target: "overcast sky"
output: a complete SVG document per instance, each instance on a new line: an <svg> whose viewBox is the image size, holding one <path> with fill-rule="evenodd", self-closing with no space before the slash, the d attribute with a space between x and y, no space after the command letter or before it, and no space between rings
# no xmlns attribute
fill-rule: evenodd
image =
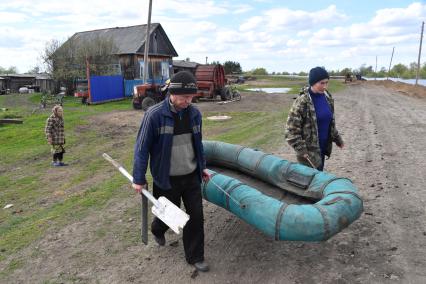
<svg viewBox="0 0 426 284"><path fill-rule="evenodd" d="M293 72L306 71L315 66L324 66L331 71L346 67L357 68L363 64L375 66L376 54L378 58L378 68L388 67L393 45L395 48L394 63L408 64L417 61L421 24L426 18L426 1L380 0L358 1L329 1L325 0L307 1L237 0L233 1L199 0L153 0L152 22L161 23L181 59L189 58L193 61L205 63L206 59L223 62L229 60L240 62L244 71L263 66L270 72ZM148 0L129 0L125 1L107 0L12 0L0 0L0 67L16 66L19 72L25 72L36 66L42 66L40 55L47 41L54 39L64 41L77 32L113 27L146 24L148 11ZM426 62L426 55L424 51L422 62Z"/></svg>

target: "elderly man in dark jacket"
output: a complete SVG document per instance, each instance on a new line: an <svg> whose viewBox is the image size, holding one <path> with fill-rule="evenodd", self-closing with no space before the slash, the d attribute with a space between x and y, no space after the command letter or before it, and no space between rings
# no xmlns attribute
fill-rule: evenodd
<svg viewBox="0 0 426 284"><path fill-rule="evenodd" d="M206 168L203 150L201 129L202 123L201 114L198 109L190 104L197 92L196 79L192 74L186 71L180 71L171 78L169 89L170 95L162 102L149 108L144 115L139 131L135 147L133 174L133 186L138 193L147 183L145 176L149 160L151 174L153 178L153 195L157 198L163 195L179 207L182 200L190 219L183 230L183 242L186 260L189 264L193 264L197 270L206 272L209 268L204 259L204 236L202 199L200 186L203 179L208 181L209 175ZM155 240L161 247L165 245L165 233L168 228L162 221L155 217L152 223L151 230Z"/></svg>

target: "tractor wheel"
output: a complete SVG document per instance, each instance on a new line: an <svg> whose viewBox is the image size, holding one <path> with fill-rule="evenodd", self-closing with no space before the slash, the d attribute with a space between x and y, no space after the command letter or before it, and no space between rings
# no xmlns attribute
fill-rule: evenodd
<svg viewBox="0 0 426 284"><path fill-rule="evenodd" d="M133 99L133 108L136 109L137 109L137 110L142 108L141 102L138 98L137 100Z"/></svg>
<svg viewBox="0 0 426 284"><path fill-rule="evenodd" d="M142 102L142 110L144 111L148 110L148 108L156 104L154 99L150 97L145 97Z"/></svg>
<svg viewBox="0 0 426 284"><path fill-rule="evenodd" d="M221 96L221 100L223 101L230 100L231 98L231 93L229 89L230 88L226 88L226 87L222 89Z"/></svg>

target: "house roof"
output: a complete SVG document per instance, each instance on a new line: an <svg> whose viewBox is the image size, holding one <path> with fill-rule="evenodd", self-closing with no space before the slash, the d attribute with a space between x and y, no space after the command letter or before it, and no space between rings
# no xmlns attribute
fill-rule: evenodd
<svg viewBox="0 0 426 284"><path fill-rule="evenodd" d="M173 66L183 68L195 68L199 65L200 65L199 63L187 61L185 60L173 60Z"/></svg>
<svg viewBox="0 0 426 284"><path fill-rule="evenodd" d="M137 25L135 26L121 27L109 28L75 33L70 39L82 43L91 41L100 38L112 39L118 50L117 54L134 54L143 52L143 47L145 43L146 31L146 25ZM158 31L161 33L166 45L168 45L169 55L176 57L178 55L162 27L160 23L152 23L150 27L150 33L151 37L154 31ZM150 42L150 50L149 55L153 54L151 46L152 40Z"/></svg>
<svg viewBox="0 0 426 284"><path fill-rule="evenodd" d="M27 74L3 74L3 79L12 78L10 77L19 78L35 78L35 75Z"/></svg>
<svg viewBox="0 0 426 284"><path fill-rule="evenodd" d="M37 73L39 74L34 74L37 80L47 80L52 79L51 75L47 73Z"/></svg>

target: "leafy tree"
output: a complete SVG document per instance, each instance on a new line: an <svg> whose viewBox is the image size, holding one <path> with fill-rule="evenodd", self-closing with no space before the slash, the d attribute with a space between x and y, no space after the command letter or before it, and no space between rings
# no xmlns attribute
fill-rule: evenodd
<svg viewBox="0 0 426 284"><path fill-rule="evenodd" d="M17 74L18 72L18 71L17 67L13 66L11 66L8 68L7 69L0 66L0 74Z"/></svg>
<svg viewBox="0 0 426 284"><path fill-rule="evenodd" d="M242 69L241 68L240 63L232 61L226 61L223 65L225 73L226 74L231 74L235 73L238 74L242 73Z"/></svg>
<svg viewBox="0 0 426 284"><path fill-rule="evenodd" d="M400 63L401 64L397 64L392 67L389 76L392 77L400 77L409 70L408 67Z"/></svg>
<svg viewBox="0 0 426 284"><path fill-rule="evenodd" d="M27 73L32 74L39 74L40 72L40 67L36 66L31 69L27 71Z"/></svg>
<svg viewBox="0 0 426 284"><path fill-rule="evenodd" d="M268 75L268 73L266 69L264 68L256 68L251 71L252 75Z"/></svg>
<svg viewBox="0 0 426 284"><path fill-rule="evenodd" d="M349 74L353 75L352 69L350 68L346 68L342 69L339 73L339 75L343 76L347 76L345 75Z"/></svg>
<svg viewBox="0 0 426 284"><path fill-rule="evenodd" d="M374 75L373 67L371 66L367 66L364 64L359 68L359 72L358 73L362 76L368 76L366 77Z"/></svg>

